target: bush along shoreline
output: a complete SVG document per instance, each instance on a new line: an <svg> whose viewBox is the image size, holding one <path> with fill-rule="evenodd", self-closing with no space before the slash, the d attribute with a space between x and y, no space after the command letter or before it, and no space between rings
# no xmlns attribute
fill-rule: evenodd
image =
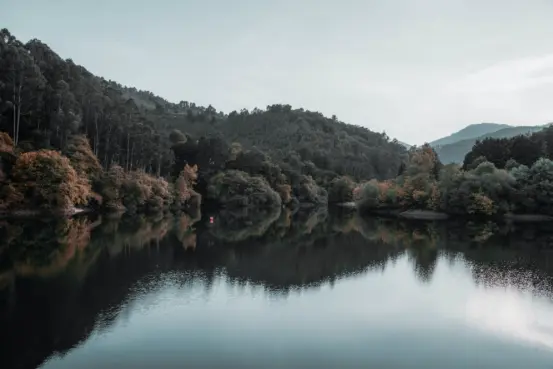
<svg viewBox="0 0 553 369"><path fill-rule="evenodd" d="M101 167L101 175L94 178L93 168L87 173L94 206L115 209L123 207L134 212L173 206L187 196L173 194L177 178L186 165L197 168L197 183L193 190L205 197L217 193L216 201L225 207L278 206L274 191L281 197L281 206L314 207L327 204L328 185L338 177L348 176L357 182L370 178L386 179L395 177L407 154L405 147L385 134L343 122L337 116L325 117L322 113L284 104L275 104L225 113L212 106L202 106L189 101L171 102L149 91L143 91L95 75L66 56L59 55L46 44L35 38L23 42L5 28L0 30L0 131L9 134L15 143L0 153L3 176L13 188L4 189L9 198L0 197L1 206L11 212L17 209L57 208L70 209L70 205L61 203L67 200L77 208L90 205L78 196L88 197L86 185L74 186L75 182L68 179L63 186L67 193L58 199L46 193L39 196L40 185L22 192L36 192L34 199L17 201L17 193L24 189L18 178L11 178L11 168L22 154L34 152L28 159L65 168L64 162L53 153L38 153L41 149L55 150L70 161L73 168L81 178L79 166L83 153L74 152L86 137L91 147L87 155L92 154ZM53 181L70 178L73 173L66 173ZM237 171L215 178L219 173ZM97 205L100 196L106 205ZM105 183L116 187L110 191Z"/></svg>
<svg viewBox="0 0 553 369"><path fill-rule="evenodd" d="M522 222L539 221L553 221L553 161L546 158L539 158L529 166L510 161L502 168L498 168L484 157L479 157L469 164L465 163L466 170L455 164L442 166L435 151L428 144L410 149L408 161L398 177L392 180L381 181L373 180L357 185L351 193L356 207L360 213L395 216L412 219L441 220L451 217L491 218Z"/></svg>
<svg viewBox="0 0 553 369"><path fill-rule="evenodd" d="M195 213L201 206L203 197L221 207L230 208L271 208L326 205L328 201L327 191L321 187L308 175L288 176L264 154L253 151L244 151L237 145L229 146L220 140L204 138L195 140L175 130L172 135L175 158L169 178L148 174L144 169L128 170L114 162L108 169L104 169L84 135L71 136L64 151L45 149L25 151L14 146L14 142L6 132L0 132L0 215L27 217L42 215L58 215L69 216L85 212L107 212L154 213L166 211L180 211ZM205 163L204 169L200 170L197 163Z"/></svg>
<svg viewBox="0 0 553 369"><path fill-rule="evenodd" d="M5 133L0 132L0 215L29 216L46 214L59 215L72 215L87 211L99 211L141 213L175 210L179 211L199 207L201 203L201 197L194 189L197 177L197 166L185 165L173 181L151 175L142 170L134 170L126 171L118 165L114 164L107 170L103 169L85 137L79 135L72 137L65 152L43 149L35 151L21 152L14 148L12 139Z"/></svg>
<svg viewBox="0 0 553 369"><path fill-rule="evenodd" d="M156 176L141 169L124 168L116 163L104 170L85 135L75 135L68 138L64 151L45 149L26 151L15 146L9 134L0 131L0 216L73 215L84 212L106 212L155 213L169 211L195 212L202 205L202 198L226 208L269 208L338 205L357 209L359 213L425 220L441 220L451 217L490 218L524 222L553 221L553 161L542 157L528 166L509 160L502 170L481 156L463 168L458 165L443 165L430 145L411 148L407 159L395 179L380 181L374 179L359 184L346 176L336 177L323 188L308 175L292 176L273 163L268 156L260 152L243 150L237 145L227 146L218 138L194 140L177 131L172 136L175 157L171 172L167 177ZM198 163L206 164L202 170Z"/></svg>

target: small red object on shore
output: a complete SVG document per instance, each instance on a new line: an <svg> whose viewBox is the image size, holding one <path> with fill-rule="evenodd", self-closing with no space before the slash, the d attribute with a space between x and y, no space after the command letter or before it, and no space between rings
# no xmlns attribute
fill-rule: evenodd
<svg viewBox="0 0 553 369"><path fill-rule="evenodd" d="M210 223L213 223L214 221L214 219L211 215L210 219Z"/></svg>

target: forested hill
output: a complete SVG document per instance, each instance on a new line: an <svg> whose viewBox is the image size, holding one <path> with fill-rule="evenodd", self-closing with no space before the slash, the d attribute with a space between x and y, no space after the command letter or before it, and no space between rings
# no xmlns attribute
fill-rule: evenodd
<svg viewBox="0 0 553 369"><path fill-rule="evenodd" d="M470 152L473 147L477 142L490 138L498 139L516 137L520 135L525 135L541 131L549 125L545 125L541 126L516 126L505 128L485 134L481 136L463 140L443 145L435 146L435 149L440 159L444 163L462 163L465 155Z"/></svg>
<svg viewBox="0 0 553 369"><path fill-rule="evenodd" d="M0 32L0 130L8 133L20 151L50 148L65 151L71 137L77 134L86 134L94 152L105 169L112 164L120 164L125 170L140 169L162 175L169 175L174 160L169 135L176 128L191 138L198 139L203 136L213 136L223 140L231 147L241 144L242 149L258 149L268 155L279 165L302 175L307 174L322 184L339 175L349 175L355 179L390 178L397 174L406 153L405 148L396 141L391 141L385 134L373 132L365 128L346 124L318 113L295 109L287 105L273 105L264 110L243 111L224 114L211 106L203 107L184 101L172 103L151 93L122 86L118 83L95 76L69 59L64 59L39 40L33 39L24 45L5 29Z"/></svg>
<svg viewBox="0 0 553 369"><path fill-rule="evenodd" d="M431 142L429 144L434 147L442 146L456 143L457 142L465 140L474 139L490 133L498 131L502 129L510 128L513 127L505 124L491 123L482 123L478 124L472 124L450 135Z"/></svg>

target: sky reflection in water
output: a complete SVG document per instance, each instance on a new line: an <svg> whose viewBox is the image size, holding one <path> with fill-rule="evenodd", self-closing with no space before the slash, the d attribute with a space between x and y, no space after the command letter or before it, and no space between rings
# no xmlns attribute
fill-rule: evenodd
<svg viewBox="0 0 553 369"><path fill-rule="evenodd" d="M268 236L244 237L244 229L231 241L221 241L221 231L203 227L201 221L187 237L175 227L165 227L163 235L138 247L131 244L121 227L110 233L109 242L100 242L102 228L92 230L90 243L101 250L87 273L78 280L66 270L48 279L15 277L15 310L4 309L3 331L14 340L3 342L8 366L55 368L168 368L197 367L287 368L291 367L342 368L374 367L409 368L553 368L553 303L551 291L551 251L520 247L516 232L509 235L512 244L505 246L503 239L492 239L476 246L469 240L456 238L450 228L422 237L409 226L355 219L355 227L324 218L307 229L290 224L286 232L275 231L276 224L271 225ZM72 349L57 349L55 340L67 341ZM26 355L44 350L45 356L33 361ZM42 293L59 293L59 298L47 298ZM114 243L122 239L128 244L118 249ZM51 323L36 324L47 317ZM194 236L194 248L190 248L192 232ZM418 236L409 238L400 232ZM31 342L35 333L39 342Z"/></svg>

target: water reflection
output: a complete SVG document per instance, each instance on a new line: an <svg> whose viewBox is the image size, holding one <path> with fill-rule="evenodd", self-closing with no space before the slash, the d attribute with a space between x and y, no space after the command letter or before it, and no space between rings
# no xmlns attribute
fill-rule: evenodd
<svg viewBox="0 0 553 369"><path fill-rule="evenodd" d="M166 317L183 305L197 309L197 319L204 319L211 304L236 304L242 308L228 314L245 314L258 294L270 296L273 301L284 300L301 306L312 303L302 297L307 292L327 296L320 304L328 309L303 315L303 320L313 319L313 325L330 322L326 310L371 321L380 314L408 326L415 322L398 314L408 305L419 324L449 314L462 318L462 323L475 329L553 349L552 293L553 269L553 228L545 225L409 222L376 218L363 219L350 212L329 212L325 209L292 212L280 209L263 212L219 212L201 218L201 214L172 216L79 218L51 221L2 222L0 230L0 346L1 367L34 368L57 355L64 355L80 345L97 342L102 332L113 332L137 314L156 314L161 309ZM365 296L378 296L381 307L368 303ZM154 327L143 327L136 335L155 333ZM382 282L363 285L365 279L378 277ZM167 319L159 316L156 321L163 327ZM228 324L223 317L217 317L218 324ZM204 329L215 329L205 321ZM214 224L208 223L209 216L214 216ZM348 334L357 332L352 325ZM426 291L420 286L433 286Z"/></svg>

